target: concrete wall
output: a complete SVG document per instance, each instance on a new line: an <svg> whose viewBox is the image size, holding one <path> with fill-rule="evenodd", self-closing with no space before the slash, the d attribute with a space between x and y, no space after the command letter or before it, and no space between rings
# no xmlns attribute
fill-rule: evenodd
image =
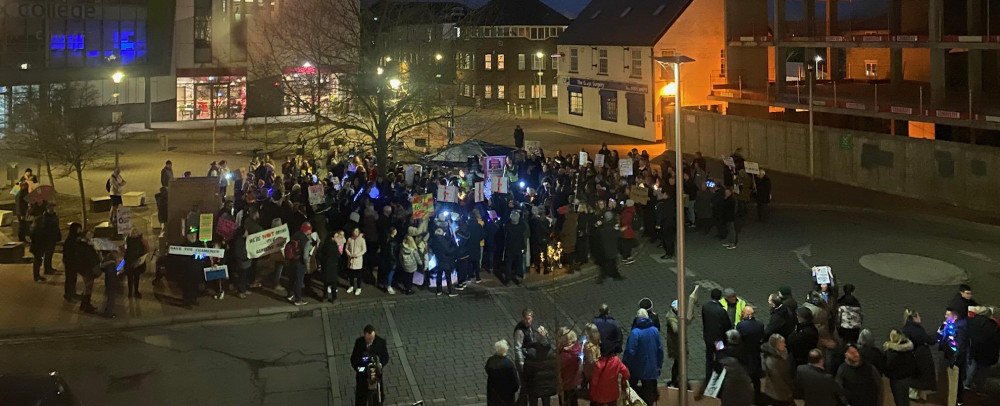
<svg viewBox="0 0 1000 406"><path fill-rule="evenodd" d="M1000 202L994 198L1000 195L1000 184L994 180L1000 175L1000 149L990 147L887 135L816 126L814 130L815 177L884 192L980 210L1000 211ZM731 154L737 147L743 147L747 160L758 162L762 168L809 176L809 134L807 125L716 114L707 112L685 111L683 121L684 152L690 154L700 150L705 156L718 157Z"/></svg>

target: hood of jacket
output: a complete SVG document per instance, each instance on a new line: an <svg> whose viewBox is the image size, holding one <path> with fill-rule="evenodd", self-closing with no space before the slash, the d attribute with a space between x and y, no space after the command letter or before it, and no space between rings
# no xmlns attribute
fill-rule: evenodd
<svg viewBox="0 0 1000 406"><path fill-rule="evenodd" d="M438 228L434 230L434 235L439 236L445 236L445 233L443 229L442 228Z"/></svg>
<svg viewBox="0 0 1000 406"><path fill-rule="evenodd" d="M903 352L912 351L914 348L912 341L907 339L900 343L888 342L884 342L884 349L890 351Z"/></svg>
<svg viewBox="0 0 1000 406"><path fill-rule="evenodd" d="M647 329L651 327L653 327L653 323L651 319L649 318L640 318L636 323L634 327L634 328L643 329Z"/></svg>

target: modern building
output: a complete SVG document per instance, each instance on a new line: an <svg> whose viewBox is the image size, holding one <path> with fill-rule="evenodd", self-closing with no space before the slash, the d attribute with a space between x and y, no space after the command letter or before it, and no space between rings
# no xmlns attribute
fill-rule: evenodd
<svg viewBox="0 0 1000 406"><path fill-rule="evenodd" d="M718 14L724 0L592 0L558 40L558 52L562 60L559 67L559 97L558 122L650 141L663 138L665 116L670 117L677 89L672 69L660 65L652 58L681 54L696 60L683 66L680 81L681 105L685 107L698 106L709 108L722 103L708 98L713 82L726 73L726 56L724 48L724 25Z"/></svg>
<svg viewBox="0 0 1000 406"><path fill-rule="evenodd" d="M8 126L12 104L23 98L47 94L51 86L67 82L87 82L97 91L100 114L110 121L117 110L121 112L125 122L145 122L170 119L174 110L170 46L174 20L175 0L96 0L73 2L46 0L13 0L0 3L0 136ZM111 78L115 72L122 72L125 76L117 86Z"/></svg>
<svg viewBox="0 0 1000 406"><path fill-rule="evenodd" d="M558 98L557 73L562 60L556 53L556 41L571 21L539 0L493 0L474 11L456 29L456 49L453 55L457 71L456 82L460 94L468 100L485 105L503 105L508 103L537 109L540 101L543 108L550 109L555 106Z"/></svg>
<svg viewBox="0 0 1000 406"><path fill-rule="evenodd" d="M725 0L727 71L726 79L716 83L710 99L728 102L728 114L804 122L812 87L815 125L933 139L1000 145L1000 104L989 102L1000 96L1000 30L1000 3L995 0L948 1L940 0L886 1L883 6L841 1Z"/></svg>

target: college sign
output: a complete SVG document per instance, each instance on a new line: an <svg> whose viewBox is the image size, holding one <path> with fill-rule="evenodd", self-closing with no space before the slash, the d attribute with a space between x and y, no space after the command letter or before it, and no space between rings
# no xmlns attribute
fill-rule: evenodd
<svg viewBox="0 0 1000 406"><path fill-rule="evenodd" d="M53 19L75 19L79 20L90 19L97 19L101 17L97 6L90 4L82 4L59 1L25 1L10 4L0 9L1 17L7 17L5 16L28 18Z"/></svg>
<svg viewBox="0 0 1000 406"><path fill-rule="evenodd" d="M624 91L634 93L640 93L645 94L649 92L649 86L644 84L630 83L611 81L596 80L576 78L569 78L569 85L574 86L588 87L592 88Z"/></svg>

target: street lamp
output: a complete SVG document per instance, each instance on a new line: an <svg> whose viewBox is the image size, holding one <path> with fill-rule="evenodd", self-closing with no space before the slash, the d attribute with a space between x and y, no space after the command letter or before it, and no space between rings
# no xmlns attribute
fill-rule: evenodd
<svg viewBox="0 0 1000 406"><path fill-rule="evenodd" d="M675 182L676 222L677 294L679 321L679 370L680 376L678 382L679 388L679 406L687 406L687 320L686 316L687 311L685 279L684 224L683 220L684 212L683 202L680 198L683 194L683 182L678 178ZM655 57L655 61L661 65L672 65L674 74L675 112L675 177L683 173L681 139L681 109L680 70L683 63L694 62L694 59L680 55Z"/></svg>
<svg viewBox="0 0 1000 406"><path fill-rule="evenodd" d="M115 103L115 111L112 116L115 127L115 168L119 169L119 150L120 126L122 113L119 106L119 86L124 77L123 73L119 71L112 74L111 78L115 86L113 95Z"/></svg>
<svg viewBox="0 0 1000 406"><path fill-rule="evenodd" d="M397 90L399 89L401 85L401 81L397 78L393 78L389 80L389 84L390 86L393 90Z"/></svg>
<svg viewBox="0 0 1000 406"><path fill-rule="evenodd" d="M818 79L822 79L822 75L818 64L824 60L822 56L818 55L816 55L814 59L815 63L815 67L817 78Z"/></svg>
<svg viewBox="0 0 1000 406"><path fill-rule="evenodd" d="M434 56L435 60L437 61L441 61L443 59L443 55L440 53L436 53Z"/></svg>
<svg viewBox="0 0 1000 406"><path fill-rule="evenodd" d="M544 64L544 59L545 54L541 51L537 51L535 55L538 60L538 70L537 74L538 78L538 111L539 117L541 120L542 112L542 97L544 90L542 83L543 72Z"/></svg>
<svg viewBox="0 0 1000 406"><path fill-rule="evenodd" d="M810 179L814 180L814 111L813 89L815 80L815 76L810 73L807 78L808 84L808 102L809 136L809 167ZM812 66L807 65L807 70L812 70ZM821 59L818 55L817 58ZM818 65L818 59L817 61L817 67Z"/></svg>

